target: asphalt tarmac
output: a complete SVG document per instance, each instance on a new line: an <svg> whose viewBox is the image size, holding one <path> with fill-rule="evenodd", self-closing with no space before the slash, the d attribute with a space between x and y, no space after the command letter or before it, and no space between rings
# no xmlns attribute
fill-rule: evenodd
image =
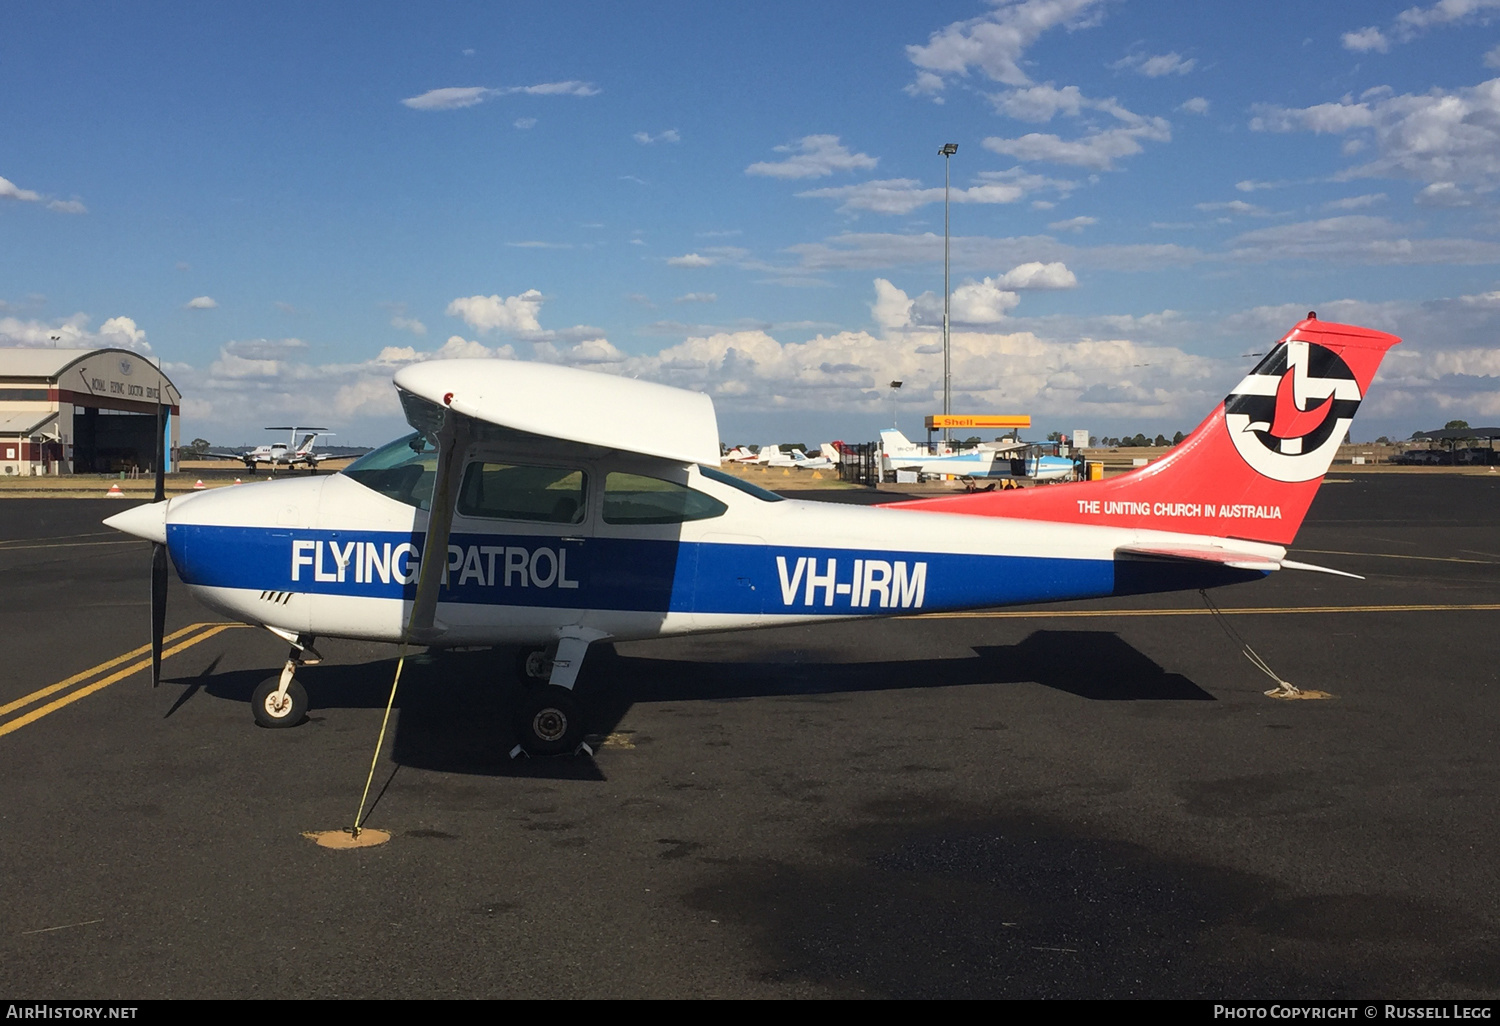
<svg viewBox="0 0 1500 1026"><path fill-rule="evenodd" d="M14 499L0 504L0 616L7 627L0 709L0 998L873 997L1495 998L1500 995L1500 629L1500 476L1332 479L1322 489L1293 557L1365 575L1364 581L1294 571L1213 593L1230 626L1291 683L1335 697L1281 702L1194 593L1074 603L1028 611L890 620L595 647L581 676L603 744L595 758L511 762L511 652L465 652L409 660L373 788L369 825L394 834L388 845L350 852L316 847L302 833L349 826L360 801L394 669L394 647L327 641L324 664L301 672L314 707L309 722L290 731L255 728L246 699L286 653L265 631L189 630L154 693L138 657L100 666L147 643L149 546L99 526L118 502ZM177 586L170 599L169 631L218 620Z"/></svg>

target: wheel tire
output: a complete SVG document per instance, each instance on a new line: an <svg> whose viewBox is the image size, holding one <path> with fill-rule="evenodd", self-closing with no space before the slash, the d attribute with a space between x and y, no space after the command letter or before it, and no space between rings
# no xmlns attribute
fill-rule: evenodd
<svg viewBox="0 0 1500 1026"><path fill-rule="evenodd" d="M305 689L295 678L289 683L282 709L276 709L273 705L274 697L279 688L280 673L268 678L255 688L251 698L252 711L257 725L268 728L285 728L298 725L305 720L309 705Z"/></svg>
<svg viewBox="0 0 1500 1026"><path fill-rule="evenodd" d="M547 685L551 671L551 661L545 648L532 647L522 649L518 652L516 662L516 675L522 685L531 688L539 688Z"/></svg>
<svg viewBox="0 0 1500 1026"><path fill-rule="evenodd" d="M572 754L583 739L583 724L579 705L572 693L565 688L548 686L541 693L523 702L517 727L519 745L531 755L538 757Z"/></svg>

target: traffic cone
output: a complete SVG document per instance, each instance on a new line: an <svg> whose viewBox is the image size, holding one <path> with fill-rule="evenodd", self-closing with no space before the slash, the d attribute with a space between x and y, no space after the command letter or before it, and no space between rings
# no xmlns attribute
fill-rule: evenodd
<svg viewBox="0 0 1500 1026"><path fill-rule="evenodd" d="M122 499L126 497L124 493L118 484L113 484L109 489L106 495L107 498L118 498Z"/></svg>
<svg viewBox="0 0 1500 1026"><path fill-rule="evenodd" d="M198 479L193 486L193 490L205 490L207 487L201 479Z"/></svg>

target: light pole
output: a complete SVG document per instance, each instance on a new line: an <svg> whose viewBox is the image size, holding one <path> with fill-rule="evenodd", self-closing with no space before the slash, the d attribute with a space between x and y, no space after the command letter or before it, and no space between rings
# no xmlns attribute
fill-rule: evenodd
<svg viewBox="0 0 1500 1026"><path fill-rule="evenodd" d="M949 191L951 156L957 152L957 144L945 143L939 152L945 159L944 243L944 302L943 325L944 389L943 413L945 417L951 414L951 363L950 346L949 233ZM945 445L951 444L949 429L945 424L944 433Z"/></svg>
<svg viewBox="0 0 1500 1026"><path fill-rule="evenodd" d="M893 424L893 429L898 429L896 410L896 392L903 386L903 381L899 380L891 380L889 385L892 404Z"/></svg>

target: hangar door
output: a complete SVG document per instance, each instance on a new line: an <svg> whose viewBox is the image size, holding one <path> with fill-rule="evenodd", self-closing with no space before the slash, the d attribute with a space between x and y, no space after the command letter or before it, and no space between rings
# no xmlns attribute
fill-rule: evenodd
<svg viewBox="0 0 1500 1026"><path fill-rule="evenodd" d="M74 469L76 473L111 473L123 470L137 469L154 472L157 447L157 422L155 414L143 414L75 407Z"/></svg>

